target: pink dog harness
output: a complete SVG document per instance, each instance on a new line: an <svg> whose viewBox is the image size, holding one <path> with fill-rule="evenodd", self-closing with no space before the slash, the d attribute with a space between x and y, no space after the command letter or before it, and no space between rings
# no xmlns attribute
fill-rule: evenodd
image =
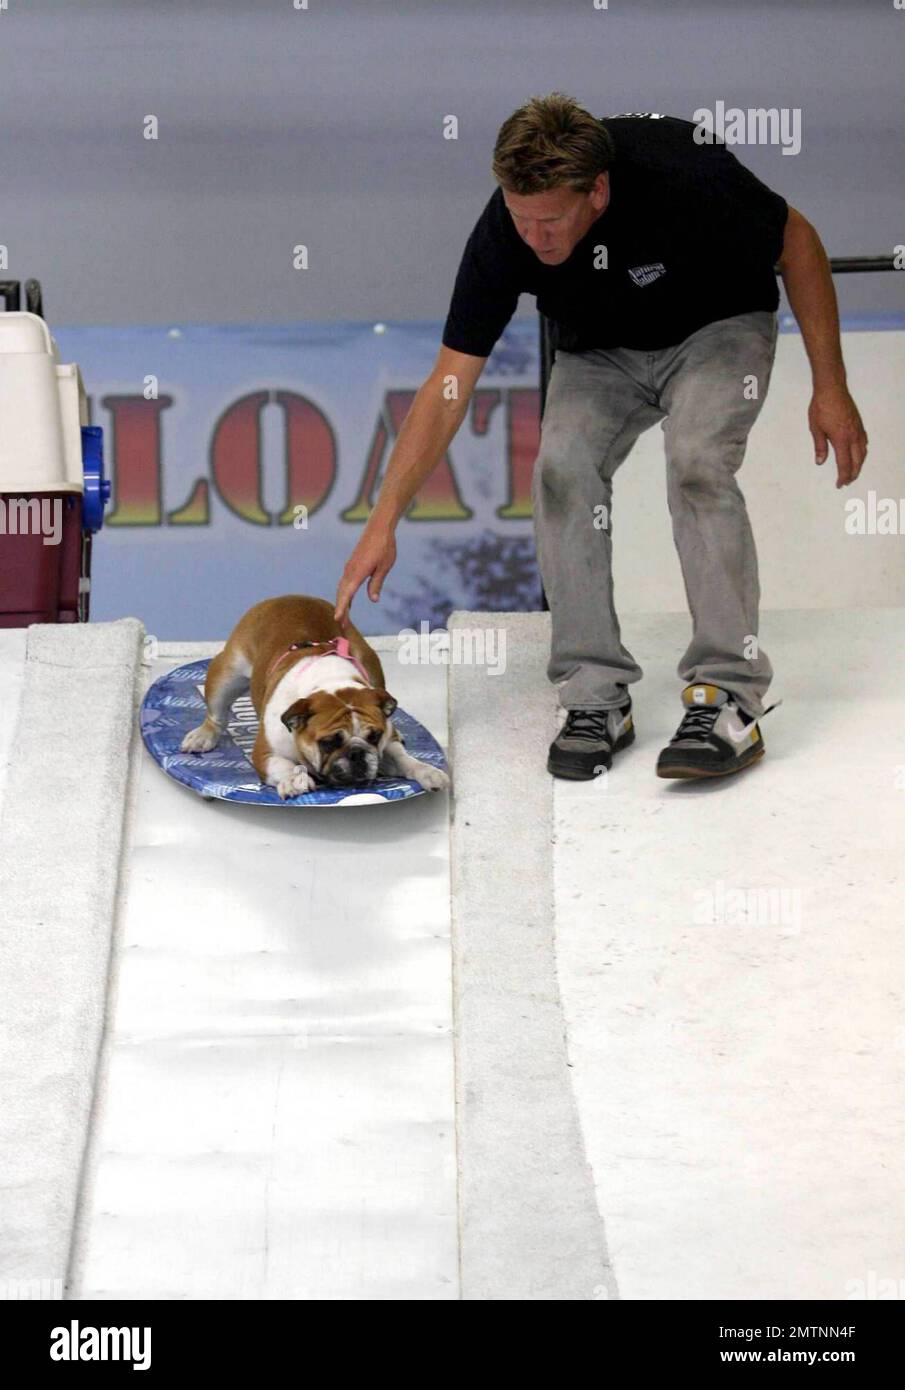
<svg viewBox="0 0 905 1390"><path fill-rule="evenodd" d="M324 644L308 641L293 644L272 662L266 674L265 681L269 680L273 671L287 656L296 651L308 647L325 645L325 649L299 664L299 670L321 658L330 655L336 655L353 663L364 679L366 685L370 686L370 681L367 674L362 665L350 651L348 639L342 636L337 636Z"/></svg>

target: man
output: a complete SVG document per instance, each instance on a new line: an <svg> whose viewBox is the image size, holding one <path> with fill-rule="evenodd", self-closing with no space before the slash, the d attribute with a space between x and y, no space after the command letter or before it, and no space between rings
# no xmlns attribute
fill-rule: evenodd
<svg viewBox="0 0 905 1390"><path fill-rule="evenodd" d="M730 774L757 760L765 751L758 721L773 667L757 643L759 592L756 552L745 505L735 477L768 386L777 338L778 266L812 366L813 392L808 418L819 465L834 445L838 488L858 478L868 441L846 383L832 275L820 239L804 217L750 173L722 143L696 143L692 122L652 114L596 119L565 95L557 93L528 101L503 124L494 149L493 171L498 184L465 246L435 368L419 390L399 434L377 502L338 586L336 615L343 623L353 596L364 579L374 602L395 559L394 528L460 426L486 359L526 290L554 325L554 358L532 488L538 559L551 614L552 644L547 677L557 684L566 720L550 748L548 770L561 777L589 780L611 765L613 754L634 739L628 688L643 672L623 645L613 601L610 518L613 475L641 433L659 421L665 437L668 502L693 625L692 639L678 666L685 712L676 734L657 760L661 777L699 777Z"/></svg>

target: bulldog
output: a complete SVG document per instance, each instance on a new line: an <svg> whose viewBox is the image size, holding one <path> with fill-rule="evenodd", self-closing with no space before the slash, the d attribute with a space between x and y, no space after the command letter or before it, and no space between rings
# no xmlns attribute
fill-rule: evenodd
<svg viewBox="0 0 905 1390"><path fill-rule="evenodd" d="M182 739L181 751L202 754L215 748L227 724L231 704L249 691L260 724L251 759L262 782L276 789L283 801L320 786L347 787L367 785L378 777L409 778L432 792L450 787L448 773L411 756L390 719L398 703L386 690L381 660L351 622L344 637L334 619L334 605L318 598L292 595L262 601L243 614L222 651L210 661L205 683L206 719Z"/></svg>

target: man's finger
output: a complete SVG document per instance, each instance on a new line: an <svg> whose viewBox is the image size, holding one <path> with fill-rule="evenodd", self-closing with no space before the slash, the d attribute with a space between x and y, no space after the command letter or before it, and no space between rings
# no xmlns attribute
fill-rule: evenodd
<svg viewBox="0 0 905 1390"><path fill-rule="evenodd" d="M848 473L849 463L847 443L833 440L833 447L837 471L836 489L844 486L848 481Z"/></svg>
<svg viewBox="0 0 905 1390"><path fill-rule="evenodd" d="M338 588L334 619L344 628L348 620L348 611L358 585L347 579L341 581Z"/></svg>
<svg viewBox="0 0 905 1390"><path fill-rule="evenodd" d="M818 428L814 428L812 432L815 448L815 463L820 466L825 462L828 454L828 442L826 434Z"/></svg>
<svg viewBox="0 0 905 1390"><path fill-rule="evenodd" d="M834 440L834 448L836 455L838 476L837 487L841 487L855 480L858 474L859 468L857 460L857 441L849 438L844 438L837 444Z"/></svg>
<svg viewBox="0 0 905 1390"><path fill-rule="evenodd" d="M867 436L862 434L853 445L852 454L855 466L854 475L855 480L859 476L867 454Z"/></svg>
<svg viewBox="0 0 905 1390"><path fill-rule="evenodd" d="M391 567L389 563L382 561L375 566L368 588L368 594L372 601L377 602L379 598L385 578Z"/></svg>

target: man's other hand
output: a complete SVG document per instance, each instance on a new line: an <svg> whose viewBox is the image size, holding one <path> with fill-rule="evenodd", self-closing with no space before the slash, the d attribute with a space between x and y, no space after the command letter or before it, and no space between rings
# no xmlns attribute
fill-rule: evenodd
<svg viewBox="0 0 905 1390"><path fill-rule="evenodd" d="M832 444L837 466L837 490L857 479L867 453L868 440L857 406L844 385L815 389L809 409L808 420L815 447L815 462L821 466L828 457L828 441Z"/></svg>

